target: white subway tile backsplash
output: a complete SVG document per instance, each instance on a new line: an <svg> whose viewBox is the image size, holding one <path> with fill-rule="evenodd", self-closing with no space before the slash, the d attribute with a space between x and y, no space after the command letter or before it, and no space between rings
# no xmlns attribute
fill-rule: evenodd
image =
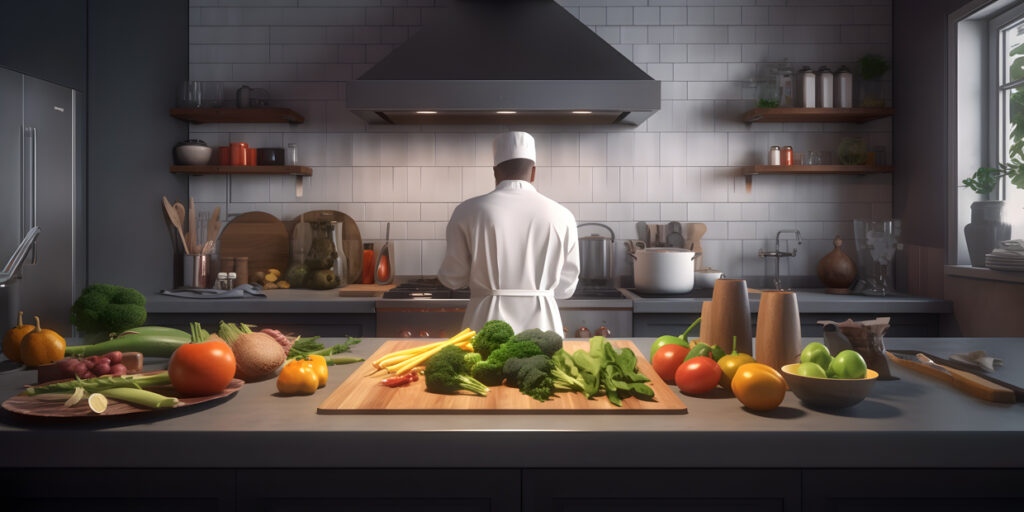
<svg viewBox="0 0 1024 512"><path fill-rule="evenodd" d="M836 147L841 139L855 134L892 154L891 121L860 125L743 123L742 114L751 107L754 90L744 85L784 57L795 67L850 64L866 52L891 57L891 5L885 0L558 0L561 5L656 80L662 81L662 109L640 127L604 126L368 126L345 107L345 82L359 76L437 15L442 0L190 0L189 79L221 83L228 103L241 84L268 89L273 105L292 108L306 116L305 124L191 125L190 134L214 146L242 140L260 148L298 144L300 164L313 167L313 175L303 179L305 196L296 198L294 176L200 176L189 178L190 195L206 206L224 205L225 215L260 210L288 219L309 209L326 208L347 212L358 222L364 240L379 242L389 221L396 244L395 268L399 275L435 274L444 255L444 234L451 212L462 200L493 190L492 139L507 128L530 131L537 141L537 190L565 205L579 221L606 222L619 237L636 238L635 221L687 221L708 223L704 262L734 276L760 276L770 271L756 249L770 248L776 230L798 228L806 240L797 257L783 264L783 274L813 275L815 262L831 248L831 237L838 233L851 240L853 218L892 218L892 179L888 176L743 176L741 167L764 162L769 144L792 144L799 152Z"/></svg>

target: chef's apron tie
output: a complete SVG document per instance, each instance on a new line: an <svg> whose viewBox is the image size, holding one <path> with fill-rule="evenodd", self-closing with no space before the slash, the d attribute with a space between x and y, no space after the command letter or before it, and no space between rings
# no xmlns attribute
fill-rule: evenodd
<svg viewBox="0 0 1024 512"><path fill-rule="evenodd" d="M515 289L500 289L498 290L480 290L480 295L501 296L536 297L549 297L554 298L554 291L552 290Z"/></svg>

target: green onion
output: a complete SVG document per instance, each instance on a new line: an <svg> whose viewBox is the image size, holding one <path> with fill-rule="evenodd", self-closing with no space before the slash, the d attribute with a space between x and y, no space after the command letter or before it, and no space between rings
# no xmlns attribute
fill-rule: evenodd
<svg viewBox="0 0 1024 512"><path fill-rule="evenodd" d="M71 392L80 387L91 393L99 392L117 388L137 388L170 385L171 383L168 372L164 371L155 375L139 376L128 375L124 376L104 376L83 380L79 378L73 380L27 388L26 394L30 396L47 393L62 393Z"/></svg>
<svg viewBox="0 0 1024 512"><path fill-rule="evenodd" d="M171 408L176 406L179 402L178 398L161 395L157 393L141 389L129 388L113 388L105 390L101 393L108 397L154 409L159 408Z"/></svg>

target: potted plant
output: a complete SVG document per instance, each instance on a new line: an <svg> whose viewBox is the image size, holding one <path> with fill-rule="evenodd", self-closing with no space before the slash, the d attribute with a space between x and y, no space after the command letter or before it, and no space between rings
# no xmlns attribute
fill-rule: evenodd
<svg viewBox="0 0 1024 512"><path fill-rule="evenodd" d="M861 80L861 107L885 107L885 102L881 78L889 69L889 63L882 57L875 54L867 54L857 61L857 67Z"/></svg>
<svg viewBox="0 0 1024 512"><path fill-rule="evenodd" d="M971 222L964 227L964 232L972 266L985 268L985 255L992 252L999 242L1011 239L1011 225L1004 220L1003 211L1006 201L998 200L980 200L971 203ZM1000 179L1006 177L1014 186L1024 189L1024 163L1017 161L1001 163L996 167L981 167L970 177L962 180L964 186L983 196L988 196L998 184Z"/></svg>

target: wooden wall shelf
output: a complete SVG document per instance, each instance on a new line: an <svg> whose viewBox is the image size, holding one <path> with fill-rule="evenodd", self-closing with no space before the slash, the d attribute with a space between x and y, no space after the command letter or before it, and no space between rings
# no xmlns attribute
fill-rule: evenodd
<svg viewBox="0 0 1024 512"><path fill-rule="evenodd" d="M312 176L312 168L305 166L238 166L204 165L202 166L171 166L169 170L173 173L195 175L285 175L308 176Z"/></svg>
<svg viewBox="0 0 1024 512"><path fill-rule="evenodd" d="M756 108L746 112L743 117L744 122L749 123L761 122L808 123L862 123L891 116L895 113L893 108Z"/></svg>
<svg viewBox="0 0 1024 512"><path fill-rule="evenodd" d="M894 167L890 166L866 165L791 165L787 166L775 165L756 165L743 168L743 174L748 176L762 174L783 174L794 175L817 174L847 174L858 175L869 174L892 173Z"/></svg>
<svg viewBox="0 0 1024 512"><path fill-rule="evenodd" d="M199 124L206 123L282 123L299 124L304 122L304 116L288 108L172 108L169 114L175 118Z"/></svg>

